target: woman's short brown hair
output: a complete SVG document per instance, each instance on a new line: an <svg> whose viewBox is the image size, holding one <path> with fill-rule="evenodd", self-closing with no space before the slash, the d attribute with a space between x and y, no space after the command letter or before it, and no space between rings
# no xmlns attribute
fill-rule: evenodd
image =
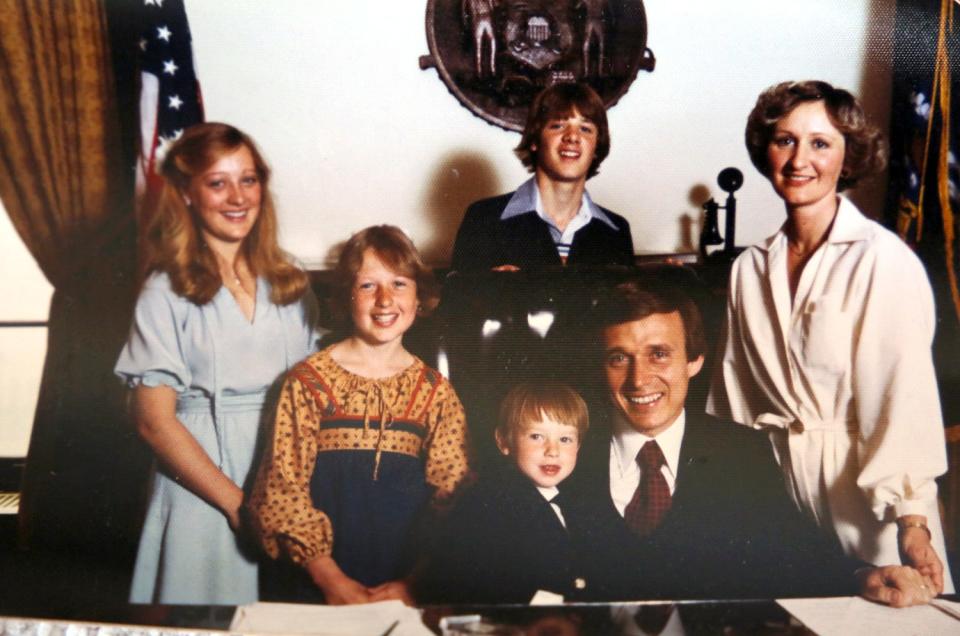
<svg viewBox="0 0 960 636"><path fill-rule="evenodd" d="M535 98L529 109L527 119L520 142L514 151L517 156L530 172L534 172L537 165L536 151L532 147L539 143L542 131L550 121L572 115L575 110L582 116L597 126L597 141L594 158L587 173L588 179L596 175L602 162L610 152L610 139L605 107L602 98L586 83L558 83L540 92Z"/></svg>
<svg viewBox="0 0 960 636"><path fill-rule="evenodd" d="M800 82L784 82L770 87L761 93L748 118L745 135L747 149L752 162L759 171L769 178L767 152L776 124L800 104L809 102L822 101L831 122L843 135L845 142L844 163L836 190L841 191L853 187L860 179L880 171L886 166L887 146L878 128L868 122L860 103L849 91L834 87L826 82L813 80Z"/></svg>
<svg viewBox="0 0 960 636"><path fill-rule="evenodd" d="M335 270L332 313L340 328L350 329L350 307L353 288L357 274L362 267L364 253L370 248L388 269L415 281L419 306L418 313L426 313L435 306L438 296L436 281L431 270L426 266L411 239L399 227L388 225L378 225L368 227L353 234L341 250Z"/></svg>
<svg viewBox="0 0 960 636"><path fill-rule="evenodd" d="M514 385L508 392L501 402L499 420L495 431L498 442L511 446L515 445L516 435L532 424L546 417L556 422L573 426L577 429L579 441L583 441L589 427L589 416L586 404L579 394L566 384L551 381L525 382Z"/></svg>

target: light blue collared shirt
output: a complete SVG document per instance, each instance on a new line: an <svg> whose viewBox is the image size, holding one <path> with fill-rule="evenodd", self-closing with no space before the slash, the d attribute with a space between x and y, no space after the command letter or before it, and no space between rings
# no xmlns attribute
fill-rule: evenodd
<svg viewBox="0 0 960 636"><path fill-rule="evenodd" d="M585 189L583 193L581 204L577 213L571 220L563 231L559 229L549 215L544 211L540 194L533 176L519 187L508 202L501 215L501 221L523 214L534 212L547 223L552 238L561 257L566 258L569 254L576 232L586 226L592 219L596 219L607 224L614 230L618 229L613 220L594 203Z"/></svg>

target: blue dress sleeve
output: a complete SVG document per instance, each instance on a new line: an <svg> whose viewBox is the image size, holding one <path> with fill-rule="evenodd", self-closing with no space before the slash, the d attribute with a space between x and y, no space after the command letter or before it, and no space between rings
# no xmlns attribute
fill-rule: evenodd
<svg viewBox="0 0 960 636"><path fill-rule="evenodd" d="M188 301L174 293L165 274L154 274L147 280L137 300L130 334L115 367L115 372L130 388L140 385L151 386L168 385L179 393L184 391L191 385L191 373L186 363L184 326Z"/></svg>

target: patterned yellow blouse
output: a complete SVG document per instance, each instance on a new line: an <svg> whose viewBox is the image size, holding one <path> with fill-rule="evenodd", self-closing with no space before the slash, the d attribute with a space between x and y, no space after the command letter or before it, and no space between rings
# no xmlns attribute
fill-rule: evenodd
<svg viewBox="0 0 960 636"><path fill-rule="evenodd" d="M248 506L255 530L264 549L273 559L285 554L299 565L323 555L331 555L345 573L368 586L404 577L412 566L417 544L414 529L432 506L448 498L468 473L466 429L463 407L449 382L418 359L402 372L384 379L370 379L348 372L332 359L330 347L304 360L289 372L278 405L271 449L262 464Z"/></svg>

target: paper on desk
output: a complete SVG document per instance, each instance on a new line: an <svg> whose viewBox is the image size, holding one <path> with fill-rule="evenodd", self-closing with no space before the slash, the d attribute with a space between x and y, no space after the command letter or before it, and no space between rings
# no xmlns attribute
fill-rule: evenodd
<svg viewBox="0 0 960 636"><path fill-rule="evenodd" d="M532 606L539 606L548 605L546 606L561 605L564 603L564 596L551 592L543 590L538 590L531 599L529 603Z"/></svg>
<svg viewBox="0 0 960 636"><path fill-rule="evenodd" d="M406 606L401 601L391 600L359 605L337 606L273 603L256 603L238 607L230 626L231 631L247 634L308 634L322 636L354 636L358 634L378 636L388 633L392 636L432 636L432 632L423 624L418 610Z"/></svg>
<svg viewBox="0 0 960 636"><path fill-rule="evenodd" d="M899 636L960 633L960 621L947 612L960 610L960 604L941 600L934 601L945 606L939 609L931 605L897 609L873 603L859 597L841 597L839 598L783 599L776 602L812 631L821 636Z"/></svg>
<svg viewBox="0 0 960 636"><path fill-rule="evenodd" d="M948 601L941 599L935 599L930 602L930 605L935 607L956 619L960 621L960 602Z"/></svg>

